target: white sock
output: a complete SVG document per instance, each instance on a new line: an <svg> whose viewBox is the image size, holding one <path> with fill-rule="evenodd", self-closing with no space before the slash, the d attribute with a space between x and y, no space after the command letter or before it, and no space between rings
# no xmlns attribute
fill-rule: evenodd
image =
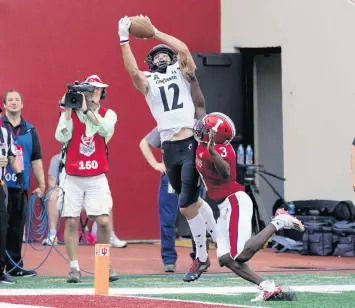
<svg viewBox="0 0 355 308"><path fill-rule="evenodd" d="M80 268L79 265L78 260L73 260L75 261L70 261L70 267L72 268L76 268L79 272Z"/></svg>
<svg viewBox="0 0 355 308"><path fill-rule="evenodd" d="M275 286L274 282L269 281L265 280L259 284L259 287L264 290L271 291L275 288Z"/></svg>
<svg viewBox="0 0 355 308"><path fill-rule="evenodd" d="M56 229L50 229L49 236L54 238L56 235Z"/></svg>
<svg viewBox="0 0 355 308"><path fill-rule="evenodd" d="M203 217L205 221L206 225L207 232L209 233L212 238L214 242L216 242L217 236L216 226L216 222L214 218L212 209L206 201L203 201L203 202L200 208L199 207L199 211Z"/></svg>
<svg viewBox="0 0 355 308"><path fill-rule="evenodd" d="M277 230L278 231L284 227L283 221L280 219L276 219L278 218L274 219L271 222L271 224L273 224Z"/></svg>
<svg viewBox="0 0 355 308"><path fill-rule="evenodd" d="M187 220L189 224L191 232L195 242L196 246L196 258L199 258L200 261L204 262L207 260L208 256L206 249L206 226L205 221L202 215L199 213L197 216L190 220Z"/></svg>

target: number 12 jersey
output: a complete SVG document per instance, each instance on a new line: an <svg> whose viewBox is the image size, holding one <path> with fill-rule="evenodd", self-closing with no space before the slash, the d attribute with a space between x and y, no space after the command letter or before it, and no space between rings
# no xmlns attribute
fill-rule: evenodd
<svg viewBox="0 0 355 308"><path fill-rule="evenodd" d="M191 85L184 77L179 67L179 63L176 63L167 67L166 73L156 73L144 72L149 82L149 89L145 98L149 106L151 112L156 121L159 132L163 130L167 130L175 128L191 128L194 126L195 108L191 94Z"/></svg>

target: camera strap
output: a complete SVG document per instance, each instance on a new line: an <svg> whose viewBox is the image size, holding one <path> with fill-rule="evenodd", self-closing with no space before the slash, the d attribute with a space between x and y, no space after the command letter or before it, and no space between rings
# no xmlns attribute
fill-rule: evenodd
<svg viewBox="0 0 355 308"><path fill-rule="evenodd" d="M21 130L21 123L20 126L16 131L16 132L15 134L14 129L12 125L10 124L8 124L9 131L10 131L13 137L15 144L17 140Z"/></svg>

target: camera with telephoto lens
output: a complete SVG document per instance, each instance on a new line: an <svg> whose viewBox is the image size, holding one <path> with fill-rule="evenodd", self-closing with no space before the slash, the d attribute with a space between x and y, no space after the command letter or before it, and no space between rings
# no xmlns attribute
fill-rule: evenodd
<svg viewBox="0 0 355 308"><path fill-rule="evenodd" d="M95 87L89 84L85 83L80 84L78 83L80 82L76 81L72 84L67 85L68 91L65 96L64 103L62 106L67 107L74 109L80 109L82 106L83 100L82 93L85 92L94 92L95 88Z"/></svg>

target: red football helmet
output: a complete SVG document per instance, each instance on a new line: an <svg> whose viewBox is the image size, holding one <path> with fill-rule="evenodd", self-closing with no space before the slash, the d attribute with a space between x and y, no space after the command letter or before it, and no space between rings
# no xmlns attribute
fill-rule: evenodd
<svg viewBox="0 0 355 308"><path fill-rule="evenodd" d="M195 139L199 142L203 142L208 143L209 139L209 135L210 129L217 129L216 133L215 142L217 144L228 144L235 136L236 132L235 127L233 121L229 117L224 114L216 112L208 114L196 122L194 128L194 135Z"/></svg>

